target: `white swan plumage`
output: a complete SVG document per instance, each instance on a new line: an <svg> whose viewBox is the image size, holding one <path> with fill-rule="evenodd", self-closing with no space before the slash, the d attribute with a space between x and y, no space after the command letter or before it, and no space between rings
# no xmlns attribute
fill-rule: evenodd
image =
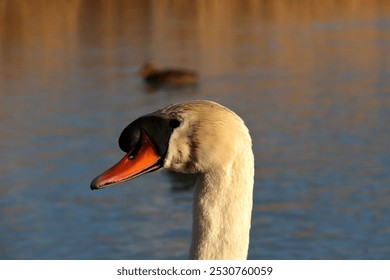
<svg viewBox="0 0 390 280"><path fill-rule="evenodd" d="M91 183L91 189L99 189L110 185L129 180L149 172L162 168L184 173L197 173L197 178L193 199L193 216L192 237L189 259L246 259L248 252L254 179L254 159L251 138L248 130L241 118L229 109L215 102L203 100L198 100L171 105L155 112L139 118L126 127L119 138L119 146L127 155L115 165L94 179Z"/></svg>

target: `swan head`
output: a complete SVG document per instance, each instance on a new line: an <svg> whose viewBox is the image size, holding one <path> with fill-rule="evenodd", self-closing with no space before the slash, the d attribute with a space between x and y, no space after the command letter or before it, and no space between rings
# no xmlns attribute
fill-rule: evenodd
<svg viewBox="0 0 390 280"><path fill-rule="evenodd" d="M98 189L135 178L141 175L163 168L184 173L204 173L211 172L221 166L228 166L241 151L243 147L251 147L251 141L248 130L241 119L232 111L212 101L200 100L171 105L155 112L138 118L124 129L119 138L119 146L126 154L118 163L94 179L91 183L91 189Z"/></svg>

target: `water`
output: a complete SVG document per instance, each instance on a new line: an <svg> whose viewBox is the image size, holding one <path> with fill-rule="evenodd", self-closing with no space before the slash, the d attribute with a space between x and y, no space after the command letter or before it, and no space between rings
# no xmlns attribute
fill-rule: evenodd
<svg viewBox="0 0 390 280"><path fill-rule="evenodd" d="M211 99L232 108L246 121L253 139L256 167L253 217L249 259L389 259L390 212L390 109L390 5L383 1L326 1L227 1L188 2L176 1L89 1L76 0L45 3L6 1L0 6L0 177L0 259L183 259L187 257L191 231L191 179L160 171L108 189L92 192L89 188L90 180L123 156L117 145L117 138L124 127L135 118L171 103L192 99ZM151 57L163 65L187 67L200 71L202 83L195 89L147 91L137 75L138 68Z"/></svg>

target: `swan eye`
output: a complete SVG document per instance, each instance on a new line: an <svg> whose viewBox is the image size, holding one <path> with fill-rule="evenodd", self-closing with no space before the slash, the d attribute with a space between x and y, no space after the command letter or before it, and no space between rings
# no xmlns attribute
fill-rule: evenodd
<svg viewBox="0 0 390 280"><path fill-rule="evenodd" d="M181 123L179 120L175 119L171 119L169 122L169 127L174 128L172 129L179 127Z"/></svg>
<svg viewBox="0 0 390 280"><path fill-rule="evenodd" d="M136 157L138 153L141 148L142 145L143 135L144 132L141 131L140 136L137 143L133 148L133 149L130 154L129 153L128 159L132 160Z"/></svg>

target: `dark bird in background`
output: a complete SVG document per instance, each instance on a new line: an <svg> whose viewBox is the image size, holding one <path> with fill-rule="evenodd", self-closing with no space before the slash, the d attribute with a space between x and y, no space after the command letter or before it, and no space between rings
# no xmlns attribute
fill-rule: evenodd
<svg viewBox="0 0 390 280"><path fill-rule="evenodd" d="M146 61L142 67L139 72L141 76L148 85L154 87L164 87L162 86L171 87L178 87L193 86L197 84L199 79L198 74L194 71L186 69L180 68L171 68L161 69L158 63L153 61Z"/></svg>

